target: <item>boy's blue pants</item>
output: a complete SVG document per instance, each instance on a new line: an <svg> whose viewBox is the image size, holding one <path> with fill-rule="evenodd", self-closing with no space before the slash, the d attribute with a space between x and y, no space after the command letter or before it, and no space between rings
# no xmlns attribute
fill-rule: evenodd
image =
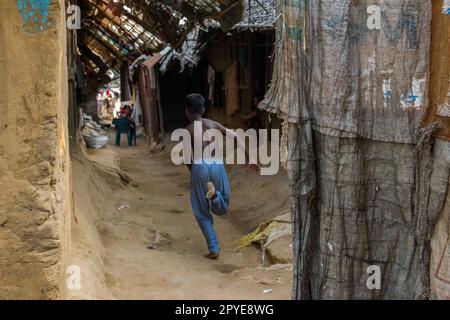
<svg viewBox="0 0 450 320"><path fill-rule="evenodd" d="M231 191L226 171L223 163L214 162L214 161L204 160L200 163L193 163L191 170L190 193L192 207L194 214L207 242L209 252L216 253L220 251L220 249L216 233L214 229L214 219L210 212L219 215L225 215L228 211L228 206L230 201ZM216 195L211 201L211 209L210 211L209 201L206 197L208 182L212 182L216 190Z"/></svg>

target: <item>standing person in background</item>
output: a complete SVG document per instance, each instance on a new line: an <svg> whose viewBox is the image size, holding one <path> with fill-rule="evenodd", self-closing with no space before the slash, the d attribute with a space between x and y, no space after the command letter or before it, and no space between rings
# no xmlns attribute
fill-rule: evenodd
<svg viewBox="0 0 450 320"><path fill-rule="evenodd" d="M127 116L127 117L129 121L129 125L130 137L133 145L134 143L135 147L137 143L136 132L136 124L133 119L132 114L133 116L133 107L129 106L126 106Z"/></svg>
<svg viewBox="0 0 450 320"><path fill-rule="evenodd" d="M259 129L263 129L264 127L261 117L261 112L258 108L259 103L263 100L261 98L259 95L255 95L252 102L252 108L251 112L245 115L240 116L241 120L243 120L246 125L248 129L252 129L256 130L257 137L258 141L257 142L259 147L261 141L265 141L262 139L265 137L260 137L260 134Z"/></svg>

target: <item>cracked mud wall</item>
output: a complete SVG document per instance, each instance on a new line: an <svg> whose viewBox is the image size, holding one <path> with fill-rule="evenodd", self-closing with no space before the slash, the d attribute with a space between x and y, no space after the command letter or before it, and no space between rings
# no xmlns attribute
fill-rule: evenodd
<svg viewBox="0 0 450 320"><path fill-rule="evenodd" d="M41 1L24 1L27 7L14 0L2 0L0 4L0 109L0 183L2 190L0 197L0 292L0 299L51 299L61 297L65 294L64 270L69 250L70 195L70 169L67 134L67 96L65 7L63 0Z"/></svg>

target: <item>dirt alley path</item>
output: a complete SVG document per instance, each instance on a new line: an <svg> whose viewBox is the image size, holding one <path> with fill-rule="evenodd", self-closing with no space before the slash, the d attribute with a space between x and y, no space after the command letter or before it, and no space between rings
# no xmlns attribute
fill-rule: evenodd
<svg viewBox="0 0 450 320"><path fill-rule="evenodd" d="M221 258L216 261L207 260L203 256L207 251L206 244L191 210L189 196L189 172L185 166L175 166L171 163L168 150L152 156L143 144L136 147L116 147L112 145L107 146L119 155L121 168L137 185L124 188L105 196L109 198L108 202L112 205L108 210L108 231L101 234L106 250L105 272L107 286L114 297L120 299L291 299L291 267L284 265L277 265L270 267L261 267L261 251L255 246L237 252L231 244L245 234L232 216L248 208L248 204L239 203L236 198L246 198L236 196L236 187L238 183L230 177L233 193L230 212L226 217L216 217L215 224L222 250ZM130 207L119 210L118 208L125 205ZM262 292L272 289L269 293Z"/></svg>

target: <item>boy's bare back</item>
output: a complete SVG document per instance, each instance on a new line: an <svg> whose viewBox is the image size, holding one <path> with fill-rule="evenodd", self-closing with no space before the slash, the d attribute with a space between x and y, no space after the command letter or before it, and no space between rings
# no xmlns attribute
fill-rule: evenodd
<svg viewBox="0 0 450 320"><path fill-rule="evenodd" d="M226 134L226 130L227 130L224 126L217 122L209 119L203 118L200 120L195 120L202 123L202 131L200 134L201 137L203 137L203 133L208 130L211 129L215 129L219 130L224 134ZM190 133L191 137L191 143L194 148L194 135L195 137L194 130L194 126L195 122L194 120L187 128L187 129ZM203 141L203 138L202 140L202 151L212 142L208 141Z"/></svg>

